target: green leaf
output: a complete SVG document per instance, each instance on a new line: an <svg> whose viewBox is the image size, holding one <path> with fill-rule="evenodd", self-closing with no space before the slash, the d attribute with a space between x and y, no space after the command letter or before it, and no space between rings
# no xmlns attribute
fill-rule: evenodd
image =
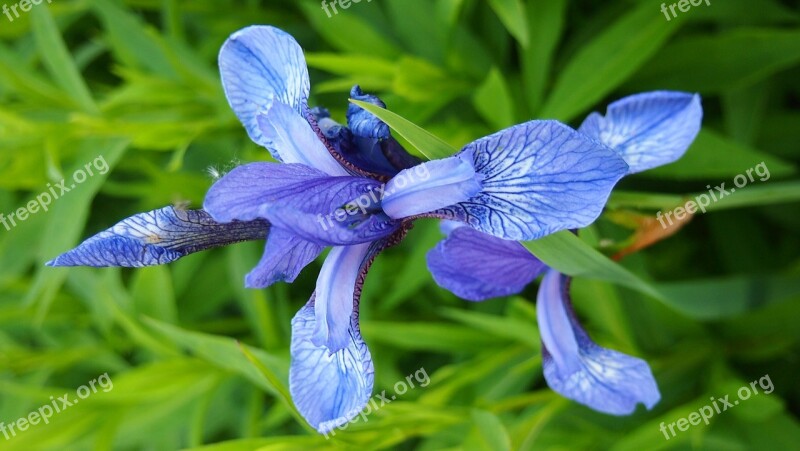
<svg viewBox="0 0 800 451"><path fill-rule="evenodd" d="M448 157L456 153L455 149L445 142L418 126L396 114L388 110L372 104L352 99L349 101L363 108L373 114L384 122L412 145L419 153L419 154L427 159L438 159Z"/></svg>
<svg viewBox="0 0 800 451"><path fill-rule="evenodd" d="M523 47L527 47L529 43L529 34L526 20L525 5L519 0L489 0L490 5L503 23L511 35L513 35Z"/></svg>
<svg viewBox="0 0 800 451"><path fill-rule="evenodd" d="M567 2L563 0L551 0L547 1L535 1L527 3L528 27L532 35L530 44L522 53L522 80L529 111L534 114L538 111L542 104L551 74L553 57L565 26L565 17Z"/></svg>
<svg viewBox="0 0 800 451"><path fill-rule="evenodd" d="M464 443L464 450L478 450L509 451L512 449L510 436L499 417L489 411L474 409L472 412L472 417L475 434L471 434ZM477 441L470 440L477 437Z"/></svg>
<svg viewBox="0 0 800 451"><path fill-rule="evenodd" d="M98 109L86 84L82 77L63 40L56 24L48 8L39 6L31 11L33 34L44 63L51 75L62 88L76 103L85 113L97 113Z"/></svg>
<svg viewBox="0 0 800 451"><path fill-rule="evenodd" d="M707 180L717 178L732 178L763 162L769 170L770 176L781 177L795 173L795 168L792 164L781 159L759 151L733 141L712 131L702 130L685 155L674 163L641 173L643 177L661 178L677 180L692 179L698 179Z"/></svg>
<svg viewBox="0 0 800 451"><path fill-rule="evenodd" d="M473 96L473 103L478 111L486 121L496 129L502 129L513 125L515 116L514 111L514 105L508 85L499 68L495 67L490 72L483 83L477 90Z"/></svg>
<svg viewBox="0 0 800 451"><path fill-rule="evenodd" d="M663 294L648 283L586 244L574 234L568 231L562 231L537 240L522 243L531 253L551 267L565 274L575 277L582 277L603 280L629 287L660 300L666 300Z"/></svg>
<svg viewBox="0 0 800 451"><path fill-rule="evenodd" d="M569 61L556 82L551 95L547 100L540 115L541 117L558 119L564 121L570 120L593 105L616 88L630 76L654 54L679 27L678 23L665 21L663 15L655 14L653 4L643 1L638 7L620 19L586 45Z"/></svg>
<svg viewBox="0 0 800 451"><path fill-rule="evenodd" d="M131 288L131 297L137 313L155 318L163 322L175 323L177 319L177 311L171 274L165 267L159 266L140 268L134 273Z"/></svg>
<svg viewBox="0 0 800 451"><path fill-rule="evenodd" d="M287 361L259 350L249 350L251 355L257 356L259 360L277 374L276 379L267 378L249 359L241 350L242 345L236 340L184 330L178 327L149 318L145 318L144 322L173 343L187 350L220 368L232 371L244 377L268 392L279 397L288 390L282 381L288 380L288 365ZM280 385L274 385L277 380Z"/></svg>
<svg viewBox="0 0 800 451"><path fill-rule="evenodd" d="M92 6L99 19L103 22L104 29L107 33L111 48L120 61L131 67L147 70L167 78L176 78L177 74L171 63L166 51L163 39L155 32L142 22L139 18L108 0L97 0L92 2Z"/></svg>
<svg viewBox="0 0 800 451"><path fill-rule="evenodd" d="M795 276L769 276L759 277L742 276L738 277L716 280L705 280L671 283L657 285L658 289L673 301L669 304L682 312L694 318L706 320L725 318L743 314L766 306L770 304L793 299L800 299L800 280Z"/></svg>
<svg viewBox="0 0 800 451"><path fill-rule="evenodd" d="M321 7L320 1L312 0L308 0L298 3L311 25L324 39L329 44L344 52L377 56L385 58L393 58L400 54L400 50L381 33L357 15L349 11L338 9L338 14L334 14L331 9L329 17Z"/></svg>
<svg viewBox="0 0 800 451"><path fill-rule="evenodd" d="M453 352L458 353L468 349L489 348L510 342L507 338L492 337L477 331L473 328L453 324L422 322L407 323L366 321L362 325L363 334L368 342L380 342L400 349L413 350L432 350L442 352Z"/></svg>
<svg viewBox="0 0 800 451"><path fill-rule="evenodd" d="M632 90L650 89L654 86L664 89L674 89L705 93L718 93L724 90L752 84L768 76L797 64L800 60L800 31L775 29L736 29L716 35L701 35L688 37L666 47L653 59L653 63L642 70L627 87Z"/></svg>

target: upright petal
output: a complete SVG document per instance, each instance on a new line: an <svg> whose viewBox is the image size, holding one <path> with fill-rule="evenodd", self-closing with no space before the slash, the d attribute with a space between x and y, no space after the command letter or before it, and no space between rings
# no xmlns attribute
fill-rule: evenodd
<svg viewBox="0 0 800 451"><path fill-rule="evenodd" d="M295 208L299 211L315 211L324 215L332 212L337 208L358 197L372 192L380 186L379 181L358 177L348 176L332 177L318 170L299 164L251 163L236 168L216 182L208 191L203 206L217 221L226 222L233 220L248 220L265 217L265 211L274 206L278 205Z"/></svg>
<svg viewBox="0 0 800 451"><path fill-rule="evenodd" d="M247 240L266 239L270 224L262 220L244 222L236 221L224 224L215 222L209 214L202 210L186 210L170 206L160 209L138 214L128 218L86 240L77 247L47 263L48 266L141 267L168 263L194 252Z"/></svg>
<svg viewBox="0 0 800 451"><path fill-rule="evenodd" d="M249 288L264 288L280 281L292 283L298 275L300 271L317 258L323 250L323 246L302 239L283 229L273 227L267 240L262 258L256 267L248 273L245 279L245 286Z"/></svg>
<svg viewBox="0 0 800 451"><path fill-rule="evenodd" d="M694 140L700 130L703 113L699 95L680 92L656 91L626 97L609 105L606 116L595 113L590 114L580 127L579 131L618 151L630 166L629 173L635 173L673 162L682 156Z"/></svg>
<svg viewBox="0 0 800 451"><path fill-rule="evenodd" d="M263 134L255 117L275 100L290 107L300 116L304 116L309 89L309 80L307 68L302 50L292 36L282 30L269 26L251 26L235 32L222 46L219 56L219 63L222 82L229 104L246 129L251 139L255 142L273 151L273 156L280 161L282 156L275 149L271 140Z"/></svg>
<svg viewBox="0 0 800 451"><path fill-rule="evenodd" d="M349 319L349 325L346 345L334 353L324 346L315 345L312 338L316 327L315 302L313 297L297 314L292 321L291 362L289 377L290 391L294 403L301 414L318 432L326 434L336 427L344 424L361 412L371 397L374 380L374 370L370 353L361 336L358 321L358 311L353 311Z"/></svg>
<svg viewBox="0 0 800 451"><path fill-rule="evenodd" d="M420 164L421 160L409 154L392 136L388 126L373 114L357 105L350 103L347 109L347 123L349 128L352 145L346 146L343 155L356 166L373 173L391 177L399 171ZM376 96L362 92L360 87L356 84L350 92L350 98L366 102L386 108L386 104Z"/></svg>
<svg viewBox="0 0 800 451"><path fill-rule="evenodd" d="M505 240L488 235L465 226L454 229L448 237L440 242L427 255L428 268L437 284L464 299L472 301L481 301L491 298L512 295L520 292L545 269L546 265L535 257L518 242Z"/></svg>
<svg viewBox="0 0 800 451"><path fill-rule="evenodd" d="M315 304L316 326L312 339L313 344L317 346L324 346L332 352L336 352L347 346L350 339L349 334L350 318L354 309L354 299L357 289L360 296L360 283L358 279L363 266L372 256L373 243L364 243L359 245L334 247L327 256L318 277L315 293L316 299Z"/></svg>
<svg viewBox="0 0 800 451"><path fill-rule="evenodd" d="M619 179L627 173L627 165L615 151L556 121L533 121L517 125L469 144L456 157L471 162L482 179L482 191L470 199L425 215L462 221L483 232L508 240L532 240L560 230L579 228L592 223L600 214L612 189Z"/></svg>
<svg viewBox="0 0 800 451"><path fill-rule="evenodd" d="M439 160L430 161L400 172L387 183L381 205L388 216L396 219L400 219L429 212L461 202L467 201L480 193L482 188L481 180L482 176L476 172L471 161L460 155Z"/></svg>
<svg viewBox="0 0 800 451"><path fill-rule="evenodd" d="M354 135L366 138L385 139L390 136L390 131L388 126L376 116L351 102L348 106L347 115L348 126ZM350 98L376 105L382 108L386 108L386 104L374 95L364 93L358 85L351 88Z"/></svg>
<svg viewBox="0 0 800 451"><path fill-rule="evenodd" d="M577 321L568 296L569 278L551 269L544 275L537 299L537 319L543 344L544 376L551 388L566 397L601 412L616 415L626 415L632 413L640 401L650 410L660 399L660 394L655 380L647 363L643 360L601 347L592 341Z"/></svg>
<svg viewBox="0 0 800 451"><path fill-rule="evenodd" d="M284 163L299 163L319 170L331 176L345 176L349 174L343 166L339 164L304 118L288 105L280 102L269 102L262 111L256 115L256 120L264 137L270 142L270 149L277 151Z"/></svg>

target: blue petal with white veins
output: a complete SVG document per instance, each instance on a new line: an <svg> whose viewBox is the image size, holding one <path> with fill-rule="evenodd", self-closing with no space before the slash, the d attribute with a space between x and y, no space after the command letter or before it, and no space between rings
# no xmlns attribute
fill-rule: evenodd
<svg viewBox="0 0 800 451"><path fill-rule="evenodd" d="M257 240L266 239L270 224L262 220L221 224L213 220L209 214L202 210L186 210L170 206L130 217L86 240L77 247L47 263L48 266L137 267L157 265L168 263L195 252L247 240Z"/></svg>
<svg viewBox="0 0 800 451"><path fill-rule="evenodd" d="M314 298L296 314L292 321L291 362L289 377L290 391L294 403L301 414L318 432L326 434L336 427L344 424L358 415L370 400L374 382L374 370L371 355L361 336L358 321L358 313L354 311L350 318L346 346L335 352L331 352L327 347L315 345L312 340L316 326Z"/></svg>
<svg viewBox="0 0 800 451"><path fill-rule="evenodd" d="M508 240L532 240L561 230L580 228L592 223L600 214L614 185L627 173L628 166L618 153L561 123L547 120L530 122L514 126L469 144L456 157L470 161L481 178L482 189L479 194L467 200L426 215L447 219L459 220L483 232Z"/></svg>
<svg viewBox="0 0 800 451"><path fill-rule="evenodd" d="M219 64L223 87L230 106L245 127L251 139L258 144L268 148L280 162L282 156L273 147L271 140L263 135L256 119L257 114L263 111L274 99L290 107L301 117L305 117L306 103L310 87L308 73L302 49L293 37L282 30L269 26L251 26L235 32L222 46L219 56Z"/></svg>
<svg viewBox="0 0 800 451"><path fill-rule="evenodd" d="M592 341L577 321L568 294L569 278L551 269L544 275L537 298L537 316L543 347L543 368L545 379L553 390L566 397L598 411L614 415L626 415L634 412L638 403L643 403L647 409L651 409L661 399L657 384L647 363L643 360L601 347Z"/></svg>
<svg viewBox="0 0 800 451"><path fill-rule="evenodd" d="M630 166L629 173L635 173L673 162L683 155L696 137L701 127L703 113L699 95L680 92L664 91L655 91L626 97L609 105L606 116L595 113L590 114L580 127L579 131L618 151Z"/></svg>

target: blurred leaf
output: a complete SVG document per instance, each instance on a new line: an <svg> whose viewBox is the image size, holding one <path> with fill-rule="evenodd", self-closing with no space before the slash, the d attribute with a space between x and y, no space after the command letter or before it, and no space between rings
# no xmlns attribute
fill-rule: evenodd
<svg viewBox="0 0 800 451"><path fill-rule="evenodd" d="M515 116L513 103L508 85L502 74L498 68L493 68L482 85L477 90L473 96L473 103L478 111L486 121L494 127L499 130L513 125Z"/></svg>
<svg viewBox="0 0 800 451"><path fill-rule="evenodd" d="M557 80L539 116L546 119L570 120L593 105L620 85L653 55L679 27L678 23L665 21L662 15L654 14L653 4L643 2L629 13L621 18L579 51L568 63Z"/></svg>
<svg viewBox="0 0 800 451"><path fill-rule="evenodd" d="M770 304L800 297L800 279L796 276L782 276L740 277L717 280L707 280L680 282L657 285L657 288L673 301L669 304L682 312L694 318L705 320L718 319L743 314L753 310L765 307Z"/></svg>
<svg viewBox="0 0 800 451"><path fill-rule="evenodd" d="M626 88L639 91L649 86L658 86L664 89L673 89L710 94L755 83L774 73L800 63L800 31L775 29L737 29L715 35L701 35L684 38L666 47L653 59L653 63L649 65L636 76Z"/></svg>
<svg viewBox="0 0 800 451"><path fill-rule="evenodd" d="M673 163L645 172L642 176L658 178L679 179L704 179L710 182L717 178L732 178L763 162L767 167L770 177L775 176L779 178L795 173L795 168L792 164L771 155L752 149L747 146L737 143L714 132L703 130L683 157Z"/></svg>
<svg viewBox="0 0 800 451"><path fill-rule="evenodd" d="M527 47L529 44L529 34L526 20L525 5L519 0L489 0L489 4L509 31L509 33L515 37L522 47Z"/></svg>
<svg viewBox="0 0 800 451"><path fill-rule="evenodd" d="M94 113L99 112L91 94L73 60L50 13L48 8L34 8L31 12L33 31L37 46L45 64L51 75L68 95L87 113Z"/></svg>

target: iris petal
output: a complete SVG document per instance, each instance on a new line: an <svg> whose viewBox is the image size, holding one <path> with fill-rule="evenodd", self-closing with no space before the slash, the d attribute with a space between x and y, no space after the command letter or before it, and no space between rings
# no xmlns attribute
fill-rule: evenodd
<svg viewBox="0 0 800 451"><path fill-rule="evenodd" d="M238 221L222 224L214 221L210 215L202 210L185 210L169 206L130 217L86 240L77 247L47 263L48 266L141 267L168 263L194 252L247 240L266 239L270 224L262 220L243 222Z"/></svg>
<svg viewBox="0 0 800 451"><path fill-rule="evenodd" d="M569 278L551 269L544 275L537 299L537 319L543 344L544 376L551 388L566 397L601 412L616 415L626 415L635 411L637 403L642 403L650 410L660 399L660 394L655 380L647 363L643 360L601 347L592 341L577 321L567 294Z"/></svg>
<svg viewBox="0 0 800 451"><path fill-rule="evenodd" d="M388 126L376 116L351 102L348 106L347 115L348 126L355 136L378 139L387 139L390 135L390 131ZM386 104L374 95L364 93L358 85L351 88L350 98L376 105L382 108L386 108Z"/></svg>
<svg viewBox="0 0 800 451"><path fill-rule="evenodd" d="M316 299L315 303L316 325L312 341L317 346L325 346L333 353L344 348L349 343L349 325L354 306L354 298L360 273L364 264L370 257L373 243L364 243L359 245L334 247L327 256L318 277L315 292Z"/></svg>
<svg viewBox="0 0 800 451"><path fill-rule="evenodd" d="M307 265L317 258L323 250L323 246L303 240L295 235L282 229L273 227L267 240L263 255L257 266L246 275L245 284L247 288L264 288L280 281L291 283Z"/></svg>
<svg viewBox="0 0 800 451"><path fill-rule="evenodd" d="M682 156L696 137L700 129L703 113L699 96L681 92L655 91L626 97L609 105L606 116L595 113L590 114L580 127L579 131L618 151L630 166L629 173L635 173L673 162Z"/></svg>
<svg viewBox="0 0 800 451"><path fill-rule="evenodd" d="M381 185L378 181L360 177L348 176L332 177L318 170L299 164L251 163L236 168L216 182L208 191L203 206L217 221L226 222L233 220L248 220L265 217L265 212L271 207L279 205L295 208L299 212L311 212L327 215L352 200L376 190Z"/></svg>
<svg viewBox="0 0 800 451"><path fill-rule="evenodd" d="M263 210L263 216L268 219L275 229L279 228L287 230L301 239L324 246L344 246L364 243L387 237L399 229L401 225L401 221L396 221L381 213L373 213L366 210L360 210L355 202L348 202L346 208L336 208L336 204L331 203L329 207L322 207L311 204L301 205L277 205ZM355 199L366 201L370 199L368 195L362 195ZM330 213L322 214L318 212L325 208Z"/></svg>
<svg viewBox="0 0 800 451"><path fill-rule="evenodd" d="M289 379L291 396L299 412L318 432L325 434L353 418L365 407L371 396L374 382L374 370L370 353L361 336L357 310L350 317L346 343L344 347L334 353L324 346L317 346L312 342L317 325L315 314L315 302L313 298L297 314L292 321L291 360Z"/></svg>
<svg viewBox="0 0 800 451"><path fill-rule="evenodd" d="M279 102L270 102L263 111L256 115L256 120L264 137L270 142L271 148L279 153L284 163L297 163L318 169L331 176L348 175L347 171L335 160L318 136L311 128L305 118L301 117L296 111L286 104Z"/></svg>
<svg viewBox="0 0 800 451"><path fill-rule="evenodd" d="M503 239L516 240L532 240L561 230L580 228L593 222L600 214L612 189L619 179L627 173L628 166L615 151L556 121L530 121L507 129L476 141L466 146L459 156L466 158L472 156L475 171L482 177L482 191L471 199L428 214L443 219L454 219L464 222L481 231Z"/></svg>
<svg viewBox="0 0 800 451"><path fill-rule="evenodd" d="M274 99L291 107L300 115L304 115L310 86L308 73L302 49L293 37L282 30L269 26L251 26L235 32L222 46L219 56L219 64L223 87L230 106L242 123L253 141L274 151L271 141L262 134L256 119L257 114L265 109ZM273 151L273 156L280 161L281 155Z"/></svg>
<svg viewBox="0 0 800 451"><path fill-rule="evenodd" d="M481 178L476 172L469 157L464 155L459 155L423 163L415 167L401 171L387 183L381 206L388 216L396 219L400 219L432 211L467 200L477 195L481 190Z"/></svg>
<svg viewBox="0 0 800 451"><path fill-rule="evenodd" d="M464 226L451 231L449 236L427 254L428 267L437 284L464 299L478 301L519 293L547 267L518 242L500 239Z"/></svg>

